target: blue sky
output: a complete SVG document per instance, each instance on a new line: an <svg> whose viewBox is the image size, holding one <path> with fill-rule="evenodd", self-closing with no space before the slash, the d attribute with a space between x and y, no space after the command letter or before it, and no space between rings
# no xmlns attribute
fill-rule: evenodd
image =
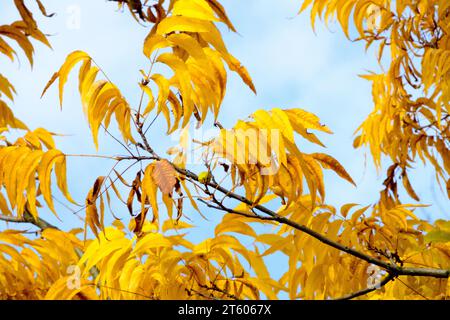
<svg viewBox="0 0 450 320"><path fill-rule="evenodd" d="M301 3L299 0L249 0L243 1L221 0L239 33L232 33L222 28L224 37L229 49L249 70L258 91L256 97L234 74L230 75L227 92L219 119L226 128L260 108L301 108L317 114L326 125L332 129L334 135L320 137L328 149L323 151L304 142L300 147L307 151L325 152L337 158L351 174L357 184L356 188L331 173L326 175L327 203L338 206L351 202L369 204L376 201L384 177L378 176L365 150L354 150L352 144L354 131L372 109L370 83L356 76L370 70L379 71L374 52L365 52L362 44L350 43L336 25L331 24L328 29L318 22L315 34L311 28L308 13L296 15ZM149 64L142 52L143 40L149 30L136 24L127 12L118 12L116 4L103 1L82 0L74 1L46 0L45 4L49 12L57 12L56 16L50 19L36 15L42 30L49 34L53 50L38 44L36 48L35 66L32 71L22 55L19 63L11 64L2 56L2 72L14 84L18 93L13 107L17 116L32 128L42 127L68 136L57 138L58 147L67 154L92 154L96 153L81 107L77 87L76 76L72 76L67 84L63 109L59 109L56 87L50 89L44 98L40 99L41 92L51 75L61 66L67 54L77 49L88 52L121 90L131 104L137 105L140 91L137 85L141 77L138 69L147 69ZM104 160L70 158L68 179L73 196L81 203L98 175L106 175L113 164ZM421 168L413 182L423 203L435 204L432 209L420 210L419 215L426 218L449 218L449 214L440 210L448 204L436 184L431 169ZM164 121L160 121L149 131L149 141L163 153L172 142L164 136ZM82 223L66 208L58 206L62 223L47 213L42 214L60 227L82 227ZM101 134L99 154L124 154L124 150L113 140ZM13 21L17 18L12 3L1 9L0 18L3 24ZM210 234L206 223L204 228L199 228L199 237ZM79 28L73 28L73 22L79 19ZM195 223L199 215L190 214ZM220 218L215 212L214 220Z"/></svg>

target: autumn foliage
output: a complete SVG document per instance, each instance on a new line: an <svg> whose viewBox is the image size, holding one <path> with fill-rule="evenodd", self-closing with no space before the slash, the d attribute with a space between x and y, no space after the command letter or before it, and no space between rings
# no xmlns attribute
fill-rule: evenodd
<svg viewBox="0 0 450 320"><path fill-rule="evenodd" d="M95 146L99 146L98 134L114 125L127 156L107 156L117 163L127 163L135 178L129 181L115 168L98 174L82 205L85 229L58 229L47 222L40 212L44 206L57 215L51 191L58 188L68 203L79 205L70 195L67 179L67 155L55 145L54 134L43 128L32 129L15 117L12 106L16 90L4 75L0 75L0 219L8 222L8 228L17 223L28 223L40 228L36 237L11 228L0 232L0 299L291 299L449 299L450 292L450 221L426 221L415 216L415 208L423 206L413 186L414 176L410 169L419 162L433 166L437 182L450 197L450 2L446 0L299 0L300 12L310 12L312 27L320 19L327 23L336 21L349 39L378 47L380 66L388 62L383 72L363 75L372 85L373 111L356 130L354 148L367 148L376 167L388 164L382 192L366 207L351 202L337 209L326 201L327 186L323 170L331 170L340 178L357 185L339 161L326 153L319 136L333 133L317 116L307 110L274 108L257 110L230 129L217 122L226 92L228 73L236 72L251 95L257 91L246 68L227 49L218 26L222 24L234 33L236 29L218 0L116 1L106 4L128 9L134 21L150 27L142 48L148 64L138 85L142 95L138 106L130 105L125 96L89 54L83 51L71 52L46 85L42 84L43 96L57 93L63 109L65 87L69 75L76 74L81 102ZM0 53L13 61L22 53L33 64L34 45L38 41L50 47L49 39L40 29L23 0L13 0L22 20L0 27ZM198 127L218 127L217 138L196 142L203 155L205 170L196 174L188 167L186 143L188 128L193 123ZM216 235L194 244L186 237L192 223L183 215L186 208L194 209L204 219L210 211L223 214L221 222L213 226ZM181 141L164 156L155 153L156 143L145 133L155 116L165 126L168 136L181 132ZM284 254L288 262L281 278L275 279L263 258L274 253ZM124 204L115 208L111 226L104 222L113 197ZM405 189L411 201L401 203L399 188ZM167 74L153 72L155 64L166 65ZM41 14L51 17L40 0L36 0ZM242 237L252 238L253 246L243 246ZM311 154L303 151L306 143L317 150Z"/></svg>

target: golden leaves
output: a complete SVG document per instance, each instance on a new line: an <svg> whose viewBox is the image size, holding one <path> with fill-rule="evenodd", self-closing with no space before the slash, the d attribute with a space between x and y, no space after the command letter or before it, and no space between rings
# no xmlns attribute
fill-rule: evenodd
<svg viewBox="0 0 450 320"><path fill-rule="evenodd" d="M29 28L31 30L35 29L37 26L35 21L33 18L32 14L26 7L23 0L14 0L15 5L20 14L22 18L22 19Z"/></svg>
<svg viewBox="0 0 450 320"><path fill-rule="evenodd" d="M226 214L222 219L221 223L216 226L215 231L215 237L221 234L230 233L236 233L249 236L256 238L258 236L254 230L248 223L253 221L249 218L231 214Z"/></svg>
<svg viewBox="0 0 450 320"><path fill-rule="evenodd" d="M23 124L20 120L15 117L12 111L4 101L0 99L0 128L8 128L8 127L20 129L25 129L27 128L25 124Z"/></svg>
<svg viewBox="0 0 450 320"><path fill-rule="evenodd" d="M166 238L162 235L158 233L150 233L141 238L140 240L137 244L135 248L133 249L132 254L139 255L145 254L145 252L152 249L157 248L171 247L172 243Z"/></svg>
<svg viewBox="0 0 450 320"><path fill-rule="evenodd" d="M302 130L311 129L320 131L331 134L333 132L326 126L321 124L319 118L315 115L302 109L296 108L294 109L288 109L283 111L287 114L292 125L299 134L301 134Z"/></svg>
<svg viewBox="0 0 450 320"><path fill-rule="evenodd" d="M207 146L214 155L225 158L234 166L231 173L234 185L242 184L246 190L246 197L257 202L270 190L281 198L284 204L287 199L287 205L299 199L303 193L303 182L305 181L314 202L316 192L324 199L325 191L322 168L334 170L341 177L354 184L353 180L336 159L322 153L308 154L301 152L295 143L295 132L313 143L321 145L320 141L308 130L315 130L332 133L327 127L321 124L318 117L306 111L299 109L282 110L277 107L269 111L259 110L252 114L253 121L239 121L232 130L222 129L218 138L211 144Z"/></svg>
<svg viewBox="0 0 450 320"><path fill-rule="evenodd" d="M17 93L16 92L14 87L9 81L7 78L0 74L0 98L4 93L12 102L13 98L13 94Z"/></svg>
<svg viewBox="0 0 450 320"><path fill-rule="evenodd" d="M103 196L101 190L106 177L102 176L97 178L93 186L89 192L86 199L86 207L85 230L85 239L86 237L86 226L89 226L91 230L92 230L96 237L98 237L99 231L104 229L104 205ZM100 214L99 216L97 205L96 205L98 198L100 201Z"/></svg>
<svg viewBox="0 0 450 320"><path fill-rule="evenodd" d="M302 11L311 5L311 17L313 26L316 18L322 18L327 22L335 16L348 38L352 23L359 36L357 40L364 41L367 49L373 44L378 43L378 61L383 65L385 60L389 65L381 75L372 73L362 77L372 82L374 110L358 129L358 136L354 144L355 148L364 145L369 147L375 165L380 169L382 155L386 155L402 169L403 185L409 195L416 200L420 199L411 187L411 183L406 173L406 168L412 166L418 156L423 163L430 162L435 170L438 183L448 180L449 169L448 162L449 147L446 143L450 128L450 99L448 83L450 78L450 59L449 34L441 31L448 30L448 2L440 0L414 2L402 0L381 2L373 2L361 0L303 0ZM390 49L388 59L382 59L385 47ZM397 190L391 190L395 195Z"/></svg>
<svg viewBox="0 0 450 320"><path fill-rule="evenodd" d="M70 280L67 276L57 277L51 281L50 285L42 295L48 298L64 297L69 299L78 297L78 293L89 299L101 298L110 299L202 299L202 294L207 292L207 297L216 296L222 299L257 299L261 291L275 299L274 291L275 281L270 278L261 256L255 251L245 248L236 238L226 235L220 235L196 246L186 239L183 234L174 236L167 233L174 227L171 221L165 233L150 232L141 237L127 238L125 233L117 228L109 227L87 246L81 258L76 263L80 269L78 273L81 286L77 288L62 285L60 282ZM252 277L244 270L237 255L245 258L262 278ZM96 286L98 290L96 294L88 290L88 286ZM93 278L89 279L93 268L99 271ZM74 245L66 244L66 250L73 250ZM47 247L57 238L49 238ZM168 225L169 219L163 224Z"/></svg>
<svg viewBox="0 0 450 320"><path fill-rule="evenodd" d="M63 102L63 95L64 87L70 72L78 63L83 62L79 72L79 89L84 111L87 117L91 130L95 145L98 149L98 132L101 126L108 128L111 120L111 116L115 114L119 129L125 141L129 141L134 142L131 132L131 108L117 87L109 81L101 80L95 80L100 70L97 66L92 66L93 61L90 56L81 51L74 51L68 57L58 72L54 74L44 89L42 96L46 92L49 87L59 78L59 96L61 107Z"/></svg>
<svg viewBox="0 0 450 320"><path fill-rule="evenodd" d="M235 28L234 27L229 19L226 14L224 7L216 0L206 0L209 5L214 11L221 22L225 23L231 31L236 32Z"/></svg>
<svg viewBox="0 0 450 320"><path fill-rule="evenodd" d="M323 147L321 142L311 131L331 133L329 128L321 124L318 117L304 110L275 108L271 110L256 110L248 120L238 122L232 130L221 130L218 140L205 143L214 159L198 177L200 183L212 185L212 175L220 166L231 178L233 191L242 186L248 201L229 212L215 228L215 236L196 245L179 232L192 226L180 220L183 214L183 199L188 198L193 208L199 210L182 173L166 160L153 161L138 170L131 185L118 173L117 178L130 190L125 202L113 182L105 188L106 177L98 177L86 198L86 225L92 229L96 239L85 241L86 248L73 234L46 229L37 240L11 232L0 232L0 298L30 296L34 298L67 299L190 299L194 298L241 299L277 298L279 293L288 292L291 299L331 298L367 287L368 264L322 243L287 225L280 226L268 216L260 220L258 207L246 203L260 204L278 198L282 204L273 216L289 219L348 247L390 263L449 268L448 234L445 223L436 222L435 227L418 219L413 212L415 207L386 200L371 206L356 208L356 204L345 204L339 211L324 202L326 187L323 170L330 169L342 178L354 184L349 174L337 160L324 153L305 153L298 136ZM438 39L426 32L434 30L428 15L440 2L397 3L397 13L411 10L417 16L386 35L394 21L388 5L381 12L381 21L376 31L368 29L371 1L312 0L304 2L303 9L312 3L313 21L318 16L328 20L335 14L347 37L351 28L349 20L352 16L356 29L368 44L386 37L380 46L380 61L385 45L391 46L392 64L386 74L365 76L373 85L373 97L377 108L362 126L355 145L370 145L373 157L378 165L384 153L394 161L384 185L396 193L399 177L410 197L419 200L407 171L417 156L432 163L440 179L448 182L450 163L447 140L448 60L447 38ZM188 124L193 116L201 125L210 111L217 117L226 89L227 75L225 67L237 72L248 86L255 92L249 73L227 50L215 23L221 22L234 29L223 8L216 0L171 0L166 13L162 1L146 7L139 1L125 1L136 19L156 23L144 44L144 54L171 69L171 76L141 72L144 78L140 86L149 101L135 118L138 129L150 112L162 113L167 122L169 133ZM0 194L0 210L5 215L12 215L12 208L21 216L27 209L36 217L40 194L53 211L51 174L54 170L58 187L68 199L65 155L56 149L51 133L41 129L27 132L13 144L2 136L5 146L0 147L0 186L5 192ZM107 128L114 114L125 141L134 143L130 128L131 108L116 86L108 80L97 80L98 73L104 73L85 52L77 51L68 56L64 64L45 87L44 92L58 79L60 102L70 72L80 63L79 90L95 144L101 126ZM0 37L14 39L32 58L32 49L26 36L30 35L42 41L31 14L21 1L15 0L23 21L1 30ZM104 194L109 205L108 187L127 205L131 218L128 234L123 222L116 220L110 228L104 226ZM274 280L263 258L274 253L286 254L288 270L280 279ZM10 127L25 128L4 102L1 106L0 133ZM431 297L442 297L442 283L436 284L429 280L414 279L414 283ZM376 292L374 297L404 297L410 295L395 282ZM68 288L66 267L75 263L81 270L81 286L75 289ZM414 86L420 81L429 95L413 100L403 83ZM412 48L426 51L420 72L406 53ZM0 75L0 95L12 100L15 88ZM254 222L263 222L273 226L274 234L260 234ZM409 35L418 36L426 33L426 48L418 46ZM165 205L169 220L164 220L160 234L160 205ZM0 51L10 57L14 56L7 43L0 41ZM246 236L252 238L251 246L245 243ZM151 209L153 216L148 222L146 216ZM156 86L159 93L154 95L152 86ZM436 86L436 78L444 84ZM183 169L187 161L180 160ZM140 161L150 160L139 156Z"/></svg>
<svg viewBox="0 0 450 320"><path fill-rule="evenodd" d="M422 76L422 80L424 87L424 91L427 92L433 87L434 91L433 95L435 96L439 95L439 91L446 90L444 82L445 81L436 83L436 79L441 79L443 80L448 79L448 73L450 69L450 48L432 48L430 47L425 49L422 62L422 68L423 72Z"/></svg>
<svg viewBox="0 0 450 320"><path fill-rule="evenodd" d="M0 232L0 273L3 275L0 278L0 299L44 299L49 290L58 280L63 279L67 289L66 273L69 266L75 264L78 260L76 253L82 246L81 241L75 237L75 231L69 232L63 232L53 229L45 229L39 238L33 239L24 236L20 231L6 230Z"/></svg>
<svg viewBox="0 0 450 320"><path fill-rule="evenodd" d="M193 115L201 125L205 119L209 110L217 117L226 89L227 76L224 66L224 62L228 65L229 69L238 73L246 84L255 92L255 88L247 71L227 50L219 31L213 22L223 21L232 31L234 29L223 8L217 1L195 0L180 0L173 3L170 7L169 14L155 24L145 41L143 52L149 59L154 54L154 61L168 66L173 72L172 78L167 78L159 74L148 75L148 80L155 82L158 87L158 113L162 112L168 124L168 134L179 128L182 117L181 128L185 127ZM148 86L143 89L149 97L149 103L144 115L152 109L153 94ZM172 52L159 53L159 49L171 48ZM174 115L173 124L170 115L171 111ZM170 110L165 101L169 102L171 110Z"/></svg>
<svg viewBox="0 0 450 320"><path fill-rule="evenodd" d="M0 28L0 51L7 56L12 60L14 60L14 56L16 53L2 37L7 37L15 41L23 51L31 65L33 64L33 58L34 50L33 46L30 41L21 29L16 25L2 25Z"/></svg>
<svg viewBox="0 0 450 320"><path fill-rule="evenodd" d="M37 24L28 8L25 5L23 0L14 0L14 3L22 19L13 23L10 25L4 25L0 26L0 52L13 60L16 53L14 49L5 41L3 37L8 38L16 42L25 54L31 65L33 65L33 59L34 49L32 44L28 38L30 36L50 47L50 45L46 37L38 28ZM40 9L44 12L45 10L44 6L38 1Z"/></svg>
<svg viewBox="0 0 450 320"><path fill-rule="evenodd" d="M153 214L153 221L158 219L158 212L157 189L157 185L153 177L154 165L149 165L145 170L144 177L142 181L142 201L141 199L142 206L142 210L144 213L144 204L148 201L152 208Z"/></svg>
<svg viewBox="0 0 450 320"><path fill-rule="evenodd" d="M322 153L314 153L310 155L315 159L319 161L324 169L330 169L332 170L342 178L348 181L354 185L356 186L356 185L352 178L337 160L330 156Z"/></svg>
<svg viewBox="0 0 450 320"><path fill-rule="evenodd" d="M443 243L450 242L450 223L449 221L441 220L437 220L435 224L435 227L430 231L424 237L427 242L439 243Z"/></svg>
<svg viewBox="0 0 450 320"><path fill-rule="evenodd" d="M25 5L23 0L15 0L14 3L23 21L17 21L9 25L0 25L0 53L6 56L13 62L17 53L7 41L8 39L15 42L25 54L31 65L33 65L33 61L34 47L28 37L30 36L47 45L50 46L45 35L39 30L35 21L31 13ZM10 100L14 100L12 95L16 93L14 88L7 78L0 74L0 128L13 128L27 130L27 126L17 119L7 104L1 98L3 94ZM41 11L45 10L44 6L38 1Z"/></svg>
<svg viewBox="0 0 450 320"><path fill-rule="evenodd" d="M28 210L33 216L37 217L37 202L36 197L41 193L49 208L56 216L51 193L51 174L54 170L57 179L57 183L60 190L69 201L73 201L68 191L66 175L66 156L57 149L51 149L42 152L41 148L32 148L22 145L20 138L17 145L1 148L0 149L0 185L4 186L12 209L16 209L18 216L22 216L25 210ZM36 187L36 177L39 182L39 188Z"/></svg>
<svg viewBox="0 0 450 320"><path fill-rule="evenodd" d="M55 149L51 149L43 154L37 169L38 176L40 183L40 190L42 194L50 209L56 214L53 206L53 202L51 194L51 181L50 176L54 166L55 168L55 173L60 182L59 185L60 189L64 192L66 197L70 199L70 196L67 192L67 188L65 178L65 163L66 159L64 154L60 151Z"/></svg>
<svg viewBox="0 0 450 320"><path fill-rule="evenodd" d="M341 207L342 218L335 215L336 209L330 206L318 206L313 211L304 209L302 205L297 202L295 207L290 210L283 206L278 213L284 216L290 214L289 218L307 226L315 231L326 235L328 239L332 239L370 255L376 252L384 261L396 263L403 262L405 266L413 266L417 264L433 265L447 268L449 264L448 257L444 258L442 242L434 244L441 247L430 248L430 244L423 241L424 230L431 230L427 222L419 220L411 211L418 206L410 205L400 205L389 210L378 204L371 207L371 212L368 212L369 206L354 210L355 204L348 204ZM315 299L324 299L343 296L343 292L354 292L367 287L368 268L369 264L365 261L350 256L326 246L302 233L287 227L280 226L275 234L259 235L258 240L270 246L264 254L270 254L274 252L282 252L289 261L289 268L280 279L280 284L288 286L290 298ZM428 284L422 283L422 288L427 287L428 293L427 298L438 297L442 292L442 288L437 288L436 284ZM443 222L435 224L443 231L447 225ZM401 295L395 292L394 296L403 298L409 295L402 291ZM384 292L379 291L379 298L387 297ZM441 236L445 237L443 233L436 233L437 239ZM353 213L349 215L351 209Z"/></svg>
<svg viewBox="0 0 450 320"><path fill-rule="evenodd" d="M421 201L420 200L417 194L413 188L406 173L406 171L405 170L402 176L402 182L405 189L410 197L417 201Z"/></svg>
<svg viewBox="0 0 450 320"><path fill-rule="evenodd" d="M68 190L66 172L66 156L57 149L56 150L52 135L54 135L41 127L33 131L28 131L23 137L19 137L14 143L9 143L9 145L0 149L0 185L6 192L9 204L12 210L20 217L26 212L35 217L38 217L37 207L40 206L37 197L41 195L51 211L56 215L53 203L51 187L51 173L55 171L56 181L59 189L62 193L69 201L73 202ZM11 214L5 199L2 194L2 211ZM9 120L13 119L12 113L4 113L4 117L12 116ZM22 129L26 129L20 121L16 120ZM35 182L39 182L38 187Z"/></svg>

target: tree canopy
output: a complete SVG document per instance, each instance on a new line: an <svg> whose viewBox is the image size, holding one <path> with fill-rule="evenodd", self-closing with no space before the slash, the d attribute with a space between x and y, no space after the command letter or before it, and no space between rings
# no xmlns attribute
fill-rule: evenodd
<svg viewBox="0 0 450 320"><path fill-rule="evenodd" d="M226 92L228 74L236 73L251 95L257 91L249 72L228 49L218 25L238 32L219 0L113 0L104 4L128 10L136 28L149 27L148 35L142 42L142 51L148 62L138 87L141 93L139 105L129 104L125 93L108 78L108 72L93 59L91 54L80 50L71 53L43 87L42 95L54 94L53 87L57 87L60 105L63 109L68 77L76 73L81 103L95 146L99 146L98 132L104 132L122 145L125 156L92 154L71 155L58 148L53 138L57 134L42 128L30 128L15 116L12 105L17 92L6 76L0 75L0 220L8 222L8 229L0 231L0 299L271 299L448 299L450 294L450 220L429 221L419 218L413 211L424 206L413 186L416 182L412 168L419 163L430 165L445 197L450 197L450 1L443 0L299 0L299 15L309 12L313 29L319 19L326 23L337 23L350 41L363 42L368 48L376 45L381 73L371 72L361 77L372 84L373 112L356 128L354 148L366 148L377 168L388 167L380 196L365 206L351 202L338 208L327 202L326 195L332 192L324 178L324 170L331 170L339 178L357 186L349 173L332 155L327 154L319 137L334 133L312 112L302 109L258 109L228 129L217 121ZM0 54L14 61L23 54L32 66L36 42L49 46L51 38L39 28L33 14L53 17L46 10L44 1L36 0L38 11L33 12L24 0L13 0L21 20L0 27ZM71 169L66 162L68 157L103 157L116 163L105 173L99 172L82 205L72 198L67 173ZM85 222L85 229L58 228L47 222L41 211L46 208L58 216L53 195L57 188L67 203L79 206ZM193 226L184 214L186 208L194 209L205 220L210 212L223 213L221 222L212 226L215 236L195 244L187 238L188 230ZM204 141L195 141L195 147L201 152L204 171L194 172L187 161L190 124L198 127L217 128L217 137ZM163 155L154 151L157 144L146 132L157 121L164 123L168 137L181 132L180 141ZM282 278L274 278L264 258L275 253L284 254L288 262ZM21 223L34 225L40 232L30 234L12 227ZM398 190L404 190L410 199L403 203ZM243 246L242 238L252 238L252 246ZM165 72L155 71L154 65L165 65ZM114 217L112 224L104 223L107 215ZM306 144L315 152L303 151ZM118 170L118 164L125 164L125 170ZM124 176L132 172L132 181Z"/></svg>

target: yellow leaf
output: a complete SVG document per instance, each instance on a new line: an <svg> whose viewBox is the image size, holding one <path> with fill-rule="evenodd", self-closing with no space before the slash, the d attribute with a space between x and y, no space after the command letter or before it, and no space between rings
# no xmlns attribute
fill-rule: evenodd
<svg viewBox="0 0 450 320"><path fill-rule="evenodd" d="M206 0L210 6L214 11L220 19L223 22L234 32L236 32L236 30L231 22L227 16L225 10L221 4L216 0Z"/></svg>
<svg viewBox="0 0 450 320"><path fill-rule="evenodd" d="M183 221L178 221L178 222L172 219L170 219L163 222L162 231L165 232L166 232L170 230L179 230L184 229L193 228L194 226Z"/></svg>
<svg viewBox="0 0 450 320"><path fill-rule="evenodd" d="M75 51L68 55L64 63L58 72L59 84L59 95L60 105L62 108L63 100L63 96L64 86L67 81L68 76L70 72L73 68L78 62L86 60L90 60L90 57L85 52L79 51ZM50 81L48 85L47 83L46 90L56 79L54 74ZM44 90L43 94L46 91Z"/></svg>
<svg viewBox="0 0 450 320"><path fill-rule="evenodd" d="M153 178L154 167L155 168L154 164L149 164L145 170L145 172L144 177L142 181L142 202L144 205L147 198L149 202L152 207L153 213L155 218L157 219L158 215L157 192L157 186Z"/></svg>
<svg viewBox="0 0 450 320"><path fill-rule="evenodd" d="M199 33L206 32L210 31L211 23L209 22L197 19L189 18L181 16L172 16L164 19L158 24L157 30L157 34L163 35L178 31L191 32Z"/></svg>
<svg viewBox="0 0 450 320"><path fill-rule="evenodd" d="M345 218L347 217L349 211L354 207L358 205L359 204L353 203L349 203L351 204L346 204L343 206L342 206L340 211L341 215Z"/></svg>
<svg viewBox="0 0 450 320"><path fill-rule="evenodd" d="M191 18L199 19L209 21L220 21L216 18L212 9L204 0L181 0L174 3L172 14L175 16L181 16Z"/></svg>
<svg viewBox="0 0 450 320"><path fill-rule="evenodd" d="M166 238L165 237L158 233L149 233L142 238L138 241L137 241L136 245L131 254L134 255L140 255L151 249L165 247L171 247L172 243Z"/></svg>
<svg viewBox="0 0 450 320"><path fill-rule="evenodd" d="M315 115L311 113L301 109L288 109L284 110L288 116L291 123L295 130L296 126L301 128L317 130L325 132L330 134L333 132L329 128L324 125L320 124L320 119Z"/></svg>
<svg viewBox="0 0 450 320"><path fill-rule="evenodd" d="M51 193L51 184L50 177L53 166L61 157L65 157L61 151L53 149L46 152L43 156L39 165L38 170L38 175L40 183L40 189L45 200L49 207L56 216L57 214L53 205L53 201Z"/></svg>
<svg viewBox="0 0 450 320"><path fill-rule="evenodd" d="M351 177L344 168L337 160L330 156L322 153L314 153L310 155L315 159L321 164L324 169L331 169L344 179L356 186L356 185L352 178Z"/></svg>

